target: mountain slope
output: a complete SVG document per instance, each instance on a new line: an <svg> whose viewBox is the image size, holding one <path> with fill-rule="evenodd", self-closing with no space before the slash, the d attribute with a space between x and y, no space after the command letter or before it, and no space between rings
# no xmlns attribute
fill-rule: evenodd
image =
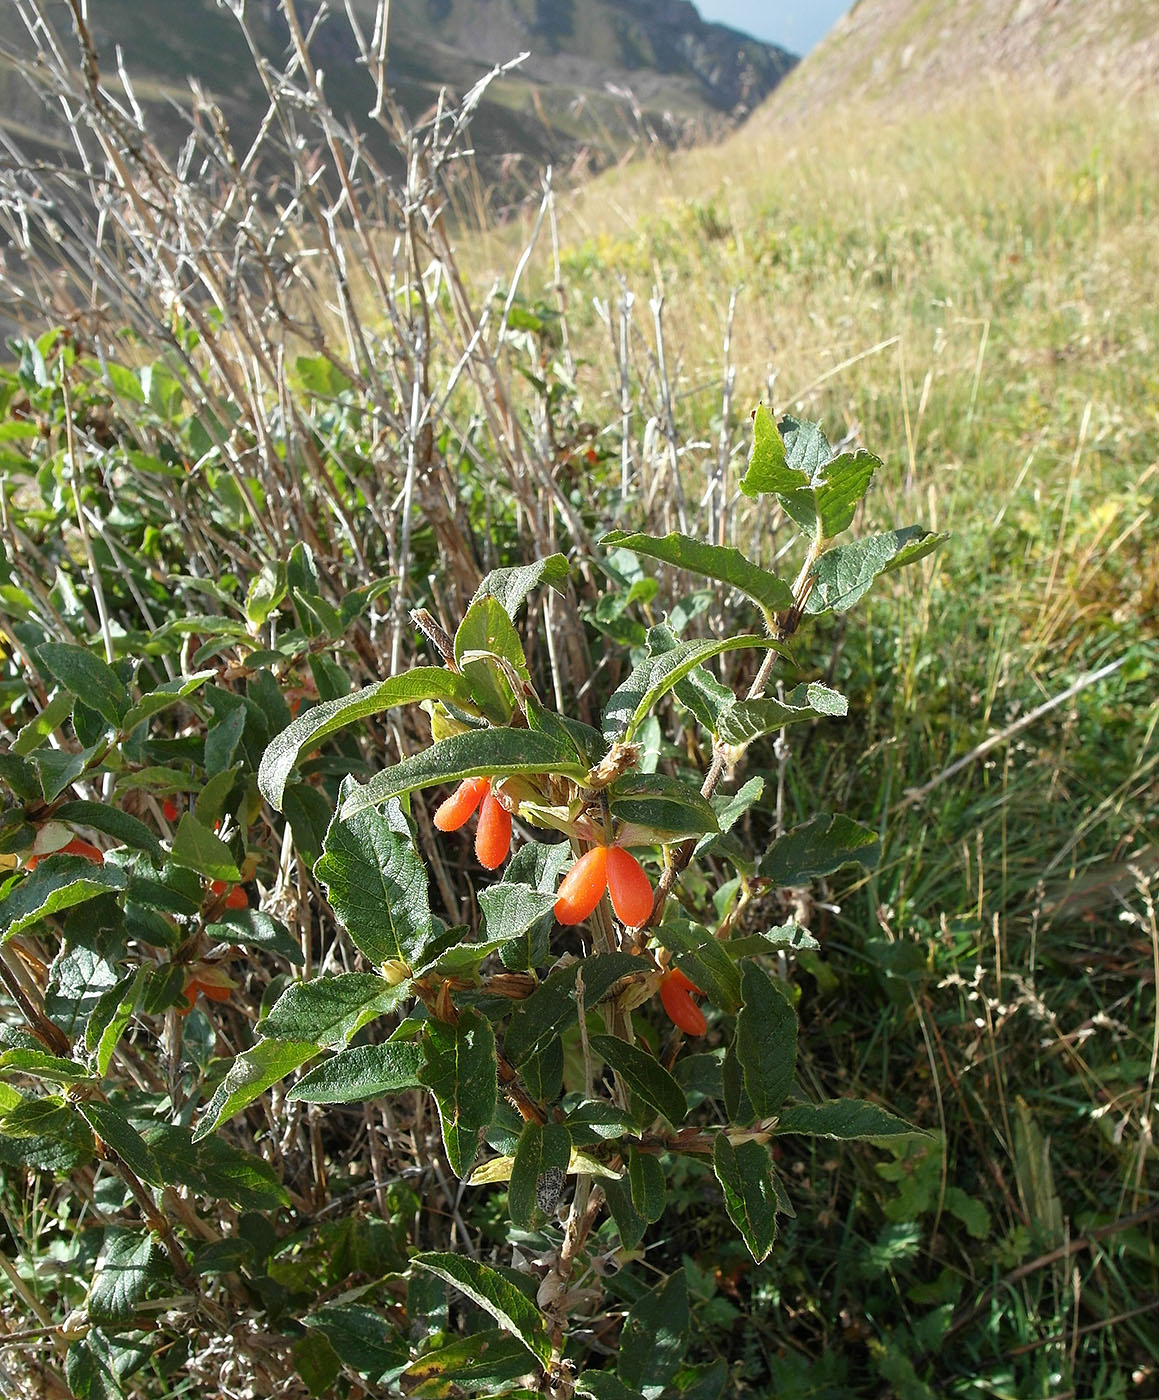
<svg viewBox="0 0 1159 1400"><path fill-rule="evenodd" d="M809 114L830 105L861 99L907 102L952 98L980 79L1037 77L1057 86L1094 83L1122 93L1155 85L1159 78L1159 5L1150 0L930 0L859 0L807 59L762 116L762 121Z"/></svg>
<svg viewBox="0 0 1159 1400"><path fill-rule="evenodd" d="M517 152L535 164L566 161L587 147L598 167L643 138L676 145L731 125L765 97L797 61L785 51L702 20L689 0L394 0L390 7L389 71L396 98L412 118L431 108L443 86L460 95L494 67L526 51L531 55L520 68L490 87L473 121L473 142L485 165ZM266 108L266 97L241 32L227 6L209 0L91 0L90 27L103 59L105 80L116 84L114 54L120 48L156 139L174 150L188 129L173 105L188 106L191 76L216 99L240 145L252 136ZM327 96L339 116L364 129L375 96L341 5L316 27L310 50L325 74ZM14 57L31 54L32 44L20 24L11 24L0 43L0 126L65 146L58 113L31 94L4 50ZM263 56L280 65L287 48L288 30L277 0L251 0L246 12L255 45ZM376 0L353 0L352 9L369 37L374 27ZM370 130L369 148L383 162L392 155L386 138ZM305 28L318 7L299 2L297 11ZM60 6L60 25L66 43L67 12Z"/></svg>

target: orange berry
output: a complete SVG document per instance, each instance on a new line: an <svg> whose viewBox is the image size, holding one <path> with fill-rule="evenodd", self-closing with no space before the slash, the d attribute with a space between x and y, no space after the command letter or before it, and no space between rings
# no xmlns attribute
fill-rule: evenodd
<svg viewBox="0 0 1159 1400"><path fill-rule="evenodd" d="M596 907L608 884L608 847L598 846L588 851L577 860L560 885L554 907L554 915L558 922L565 925L576 925L587 919Z"/></svg>
<svg viewBox="0 0 1159 1400"><path fill-rule="evenodd" d="M701 1036L707 1031L707 1021L698 1006L691 1000L692 994L703 995L700 991L680 969L673 967L664 975L660 988L661 1002L670 1018L680 1029L693 1036Z"/></svg>
<svg viewBox="0 0 1159 1400"><path fill-rule="evenodd" d="M488 791L483 799L475 841L475 850L478 861L487 869L494 870L507 859L511 844L512 824L511 814L492 792Z"/></svg>
<svg viewBox="0 0 1159 1400"><path fill-rule="evenodd" d="M62 847L55 851L30 855L25 862L26 869L30 871L34 870L40 861L51 855L62 854L80 855L94 864L104 864L103 852L90 843L78 837L74 837Z"/></svg>
<svg viewBox="0 0 1159 1400"><path fill-rule="evenodd" d="M607 851L607 883L612 906L618 918L628 927L639 927L647 922L653 908L653 892L648 877L637 859L629 851L615 845Z"/></svg>
<svg viewBox="0 0 1159 1400"><path fill-rule="evenodd" d="M227 882L216 880L211 883L211 894L220 895L229 889L223 906L228 909L241 909L249 907L249 899L243 888L239 885L227 886Z"/></svg>
<svg viewBox="0 0 1159 1400"><path fill-rule="evenodd" d="M164 817L167 822L172 823L178 820L179 815L178 808L171 799L165 798L162 804L162 812Z"/></svg>
<svg viewBox="0 0 1159 1400"><path fill-rule="evenodd" d="M463 780L453 794L442 803L436 811L433 820L437 829L444 832L456 831L468 821L490 791L490 780L485 777L475 777Z"/></svg>

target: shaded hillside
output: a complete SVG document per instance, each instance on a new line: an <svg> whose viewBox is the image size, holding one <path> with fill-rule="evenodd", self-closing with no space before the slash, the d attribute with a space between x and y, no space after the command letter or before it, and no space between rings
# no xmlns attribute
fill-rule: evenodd
<svg viewBox="0 0 1159 1400"><path fill-rule="evenodd" d="M527 0L397 0L390 6L389 71L396 100L413 119L431 108L443 87L460 96L492 68L525 52L530 55L519 69L490 87L473 120L473 143L488 176L511 168L511 156L526 157L529 177L546 162L569 163L582 152L597 169L641 141L680 145L725 129L762 100L796 62L787 52L702 20L689 0L589 0L582 4ZM115 84L116 52L120 50L151 130L162 147L175 151L185 137L190 78L212 95L239 145L251 139L266 109L266 95L237 22L227 7L210 0L92 0L88 21L103 59L105 81ZM338 117L365 131L371 153L388 165L393 154L386 138L366 119L375 97L347 18L332 12L315 27L310 50L325 75L327 95ZM0 38L0 124L24 143L69 145L57 108L29 90L18 69L34 50L23 25L15 23ZM254 45L262 56L280 64L289 34L273 0L259 0L246 8ZM374 0L355 0L352 9L370 38L378 8ZM50 7L62 37L71 29L68 7L60 1ZM310 5L298 7L304 27L312 21Z"/></svg>
<svg viewBox="0 0 1159 1400"><path fill-rule="evenodd" d="M1077 83L1098 83L1119 93L1154 86L1159 77L1159 6L1151 0L952 0L858 0L781 92L764 119L806 114L839 102L862 99L908 101L954 96L974 80L1035 75L1061 87Z"/></svg>

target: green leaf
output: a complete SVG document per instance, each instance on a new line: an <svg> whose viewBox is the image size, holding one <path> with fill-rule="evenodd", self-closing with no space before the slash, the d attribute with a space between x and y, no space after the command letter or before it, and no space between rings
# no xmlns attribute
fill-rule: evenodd
<svg viewBox="0 0 1159 1400"><path fill-rule="evenodd" d="M295 964L303 964L304 956L301 946L290 934L286 926L260 910L251 908L243 910L225 910L216 921L206 926L205 932L208 938L246 948L260 949L280 956Z"/></svg>
<svg viewBox="0 0 1159 1400"><path fill-rule="evenodd" d="M420 1072L420 1079L433 1093L438 1106L448 1163L459 1178L467 1176L477 1154L480 1135L494 1116L498 1096L495 1036L490 1024L473 1006L463 1009L454 1027L434 1020L426 1024L423 1043L427 1060Z"/></svg>
<svg viewBox="0 0 1159 1400"><path fill-rule="evenodd" d="M378 1097L386 1093L420 1085L419 1073L424 1062L424 1054L421 1046L404 1042L388 1043L343 1049L300 1079L288 1095L288 1099L314 1103L350 1103Z"/></svg>
<svg viewBox="0 0 1159 1400"><path fill-rule="evenodd" d="M790 465L786 452L786 446L769 410L761 403L754 413L754 439L748 467L740 483L741 492L753 498L760 494L776 494L785 502L790 514L803 528L811 529L814 512L811 485L811 473L799 457Z"/></svg>
<svg viewBox="0 0 1159 1400"><path fill-rule="evenodd" d="M374 974L349 973L291 984L255 1028L260 1036L284 1040L311 1041L321 1049L346 1045L365 1024L393 1010L410 991L407 982L393 984Z"/></svg>
<svg viewBox="0 0 1159 1400"><path fill-rule="evenodd" d="M818 715L841 716L847 714L848 704L846 697L818 682L793 689L784 701L768 698L739 702L722 714L717 733L723 742L734 746L745 745L756 738L795 723L814 720Z"/></svg>
<svg viewBox="0 0 1159 1400"><path fill-rule="evenodd" d="M872 1102L856 1100L829 1100L821 1103L792 1105L782 1110L775 1128L777 1134L796 1134L845 1140L858 1140L925 1135L922 1131Z"/></svg>
<svg viewBox="0 0 1159 1400"><path fill-rule="evenodd" d="M158 1165L146 1141L123 1113L112 1105L94 1100L77 1103L77 1110L101 1140L140 1178L151 1185L160 1187L164 1184Z"/></svg>
<svg viewBox="0 0 1159 1400"><path fill-rule="evenodd" d="M91 761L104 745L94 744L76 752L52 748L41 749L33 754L33 761L39 773L41 787L46 801L52 801L88 770Z"/></svg>
<svg viewBox="0 0 1159 1400"><path fill-rule="evenodd" d="M542 1051L578 1019L575 989L580 963L572 963L551 973L530 996L519 1002L512 1012L504 1045L506 1056L517 1068ZM591 956L582 962L585 1010L590 1010L600 1003L623 977L646 969L640 958L619 952Z"/></svg>
<svg viewBox="0 0 1159 1400"><path fill-rule="evenodd" d="M150 976L149 969L139 968L134 973L118 982L99 998L85 1027L85 1045L90 1052L94 1052L98 1074L103 1078L107 1073L117 1044L137 1008L142 986Z"/></svg>
<svg viewBox="0 0 1159 1400"><path fill-rule="evenodd" d="M518 609L531 591L542 584L556 585L568 576L569 568L565 555L555 554L528 565L493 570L483 578L472 600L472 604L487 596L497 599L512 621Z"/></svg>
<svg viewBox="0 0 1159 1400"><path fill-rule="evenodd" d="M793 1083L796 1062L798 1027L796 1012L776 982L754 962L748 962L743 967L741 980L742 1006L737 1016L736 1055L743 1073L743 1083L756 1116L762 1118L776 1115Z"/></svg>
<svg viewBox="0 0 1159 1400"><path fill-rule="evenodd" d="M614 1139L637 1132L637 1126L628 1112L604 1100L588 1100L581 1103L567 1115L566 1123L573 1142L578 1147L590 1146L602 1141Z"/></svg>
<svg viewBox="0 0 1159 1400"><path fill-rule="evenodd" d="M90 709L96 711L112 728L117 728L131 706L127 689L110 666L84 647L66 643L44 643L36 651L37 658L62 685Z"/></svg>
<svg viewBox="0 0 1159 1400"><path fill-rule="evenodd" d="M178 703L218 674L215 670L207 669L185 676L180 676L161 685L145 695L123 716L122 727L126 734L151 717Z"/></svg>
<svg viewBox="0 0 1159 1400"><path fill-rule="evenodd" d="M265 1091L301 1065L320 1052L314 1042L265 1039L251 1049L239 1055L207 1104L192 1140L197 1142L209 1135L223 1122L234 1116Z"/></svg>
<svg viewBox="0 0 1159 1400"><path fill-rule="evenodd" d="M89 1319L96 1324L126 1324L135 1317L136 1310L156 1272L157 1254L153 1238L147 1230L110 1227L106 1232L101 1254L90 1286L86 1305Z"/></svg>
<svg viewBox="0 0 1159 1400"><path fill-rule="evenodd" d="M514 883L506 879L479 890L477 897L483 920L483 932L486 939L502 941L501 955L506 967L528 970L546 959L555 899L554 892L542 892L525 883Z"/></svg>
<svg viewBox="0 0 1159 1400"><path fill-rule="evenodd" d="M670 840L716 832L718 828L716 813L709 801L702 796L697 787L665 774L629 773L618 779L607 789L611 815L628 826L629 830L620 834L619 843L627 846L660 840Z"/></svg>
<svg viewBox="0 0 1159 1400"><path fill-rule="evenodd" d="M946 533L934 534L917 525L837 546L822 555L813 569L813 586L805 606L805 614L816 615L831 611L840 612L848 610L864 595L876 577L924 558L949 537Z"/></svg>
<svg viewBox="0 0 1159 1400"><path fill-rule="evenodd" d="M86 1337L82 1337L70 1343L65 1353L64 1369L66 1382L71 1393L78 1400L121 1400L124 1392L103 1356L98 1354L98 1334L91 1333Z"/></svg>
<svg viewBox="0 0 1159 1400"><path fill-rule="evenodd" d="M127 873L115 865L97 866L82 856L55 855L42 860L33 872L13 886L0 902L0 943L55 914L113 891L123 890L127 883Z"/></svg>
<svg viewBox="0 0 1159 1400"><path fill-rule="evenodd" d="M543 1125L528 1121L521 1132L510 1179L508 1198L511 1221L522 1229L538 1228L544 1221L552 1219L565 1181L572 1148L570 1133L565 1126L553 1123Z"/></svg>
<svg viewBox="0 0 1159 1400"><path fill-rule="evenodd" d="M286 596L288 586L286 570L284 563L266 561L252 578L247 593L245 604L245 616L254 628L261 627Z"/></svg>
<svg viewBox="0 0 1159 1400"><path fill-rule="evenodd" d="M165 1184L185 1186L211 1201L224 1200L244 1210L271 1211L290 1204L290 1197L270 1165L260 1158L231 1146L218 1137L208 1137L194 1144L189 1128L171 1124L158 1124L148 1129L148 1141Z"/></svg>
<svg viewBox="0 0 1159 1400"><path fill-rule="evenodd" d="M624 1249L632 1251L639 1245L647 1229L647 1223L633 1204L629 1182L625 1179L607 1179L600 1182L604 1191L608 1206Z"/></svg>
<svg viewBox="0 0 1159 1400"><path fill-rule="evenodd" d="M241 874L228 845L190 813L185 811L181 817L172 848L172 860L174 864L194 871L208 879L234 883L240 880Z"/></svg>
<svg viewBox="0 0 1159 1400"><path fill-rule="evenodd" d="M302 756L320 745L325 738L344 727L398 705L420 702L427 699L450 700L461 705L471 705L470 687L464 677L442 667L420 667L370 686L352 694L314 706L296 719L274 739L266 749L259 767L258 786L266 800L277 810L281 810L283 794L290 775Z"/></svg>
<svg viewBox="0 0 1159 1400"><path fill-rule="evenodd" d="M849 862L872 868L880 858L880 842L871 830L843 814L820 813L775 840L760 862L759 874L781 886L797 885L834 872Z"/></svg>
<svg viewBox="0 0 1159 1400"><path fill-rule="evenodd" d="M329 1393L341 1370L342 1362L329 1340L320 1330L312 1329L307 1331L294 1342L291 1351L297 1373L313 1400ZM220 1272L231 1271L229 1265Z"/></svg>
<svg viewBox="0 0 1159 1400"><path fill-rule="evenodd" d="M33 753L45 743L48 738L67 718L72 711L73 701L69 693L62 691L53 695L43 710L21 728L11 747L11 752L17 755L27 755Z"/></svg>
<svg viewBox="0 0 1159 1400"><path fill-rule="evenodd" d="M305 1327L317 1330L326 1336L339 1358L347 1365L376 1384L392 1379L404 1369L410 1358L409 1346L375 1309L354 1303L332 1303L305 1315L301 1320Z"/></svg>
<svg viewBox="0 0 1159 1400"><path fill-rule="evenodd" d="M755 1262L760 1264L770 1253L776 1238L777 1199L769 1150L766 1145L750 1140L734 1146L722 1130L716 1136L713 1153L713 1168L724 1194L725 1203L729 1216L740 1232Z"/></svg>
<svg viewBox="0 0 1159 1400"><path fill-rule="evenodd" d="M603 711L603 732L607 739L630 743L639 725L663 695L708 658L733 649L774 649L784 654L785 647L769 637L743 635L724 639L703 639L681 643L670 650L649 658L636 667L609 699Z"/></svg>
<svg viewBox="0 0 1159 1400"><path fill-rule="evenodd" d="M484 596L471 604L456 633L454 640L454 656L457 664L470 683L473 697L483 712L498 723L506 723L518 702L511 679L506 671L494 665L492 658L501 658L521 682L529 682L530 678L522 646L510 617L496 597Z"/></svg>
<svg viewBox="0 0 1159 1400"><path fill-rule="evenodd" d="M494 728L455 734L377 774L364 787L356 787L339 809L343 821L392 797L435 784L455 782L470 776L502 777L550 772L582 781L590 769L577 761L574 747L550 736L526 729Z"/></svg>
<svg viewBox="0 0 1159 1400"><path fill-rule="evenodd" d="M725 943L715 937L711 930L695 924L669 911L655 933L662 945L675 955L676 963L713 1004L733 1014L740 1006L740 975Z"/></svg>
<svg viewBox="0 0 1159 1400"><path fill-rule="evenodd" d="M515 1286L494 1270L475 1260L451 1253L419 1253L412 1257L412 1265L428 1270L453 1285L490 1314L504 1328L513 1333L545 1368L551 1361L552 1349L543 1318L534 1304Z"/></svg>
<svg viewBox="0 0 1159 1400"><path fill-rule="evenodd" d="M497 1329L487 1329L456 1340L445 1346L426 1352L408 1367L401 1379L408 1400L445 1400L479 1390L489 1392L524 1377L528 1370L528 1351L520 1340ZM506 1396L510 1393L505 1387L501 1393Z"/></svg>
<svg viewBox="0 0 1159 1400"><path fill-rule="evenodd" d="M639 1390L646 1400L656 1400L679 1368L689 1339L690 1323L686 1278L683 1269L678 1269L667 1280L638 1298L630 1310L621 1331L617 1369L619 1379L629 1386Z"/></svg>
<svg viewBox="0 0 1159 1400"><path fill-rule="evenodd" d="M792 588L780 578L752 563L738 549L708 544L679 533L671 533L662 537L616 530L604 536L598 543L604 548L621 547L725 584L738 590L754 600L770 621L775 613L793 606Z"/></svg>
<svg viewBox="0 0 1159 1400"><path fill-rule="evenodd" d="M683 1090L670 1073L651 1055L637 1045L631 1045L615 1036L607 1035L590 1036L591 1049L620 1075L636 1095L675 1126L679 1126L687 1114L687 1102Z"/></svg>
<svg viewBox="0 0 1159 1400"><path fill-rule="evenodd" d="M398 960L408 967L417 965L421 953L432 932L426 870L407 837L395 830L372 805L347 815L340 800L339 811L327 832L323 854L315 868L315 875L326 888L329 900L357 947L375 964ZM344 783L343 795L354 785Z"/></svg>
<svg viewBox="0 0 1159 1400"><path fill-rule="evenodd" d="M114 837L121 844L147 853L156 864L162 864L164 853L157 838L145 823L125 812L104 803L89 801L71 801L63 804L53 812L54 820L73 825L88 827Z"/></svg>
<svg viewBox="0 0 1159 1400"><path fill-rule="evenodd" d="M0 1053L0 1078L6 1078L16 1075L33 1077L64 1085L93 1082L93 1076L85 1067L71 1060L56 1056L40 1050L21 1048L11 1048Z"/></svg>
<svg viewBox="0 0 1159 1400"><path fill-rule="evenodd" d="M642 1400L641 1393L627 1386L610 1371L585 1371L575 1381L575 1394L588 1400Z"/></svg>
<svg viewBox="0 0 1159 1400"><path fill-rule="evenodd" d="M823 480L814 482L819 535L822 540L831 540L848 528L876 470L882 466L880 459L865 450L859 450L855 453L842 453L826 463L823 470Z"/></svg>
<svg viewBox="0 0 1159 1400"><path fill-rule="evenodd" d="M627 1174L633 1205L646 1223L653 1223L659 1220L663 1214L667 1199L667 1188L665 1174L658 1157L654 1154L642 1152L633 1145L629 1145L627 1151Z"/></svg>

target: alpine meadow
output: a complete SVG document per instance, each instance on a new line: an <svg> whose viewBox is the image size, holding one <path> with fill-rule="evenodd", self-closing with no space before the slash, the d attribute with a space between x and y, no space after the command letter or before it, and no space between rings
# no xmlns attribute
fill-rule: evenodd
<svg viewBox="0 0 1159 1400"><path fill-rule="evenodd" d="M733 1400L1127 1400L1159 1394L1159 1016L1159 527L1159 16L1139 0L861 0L804 61L710 25L674 0L543 6L516 0L192 0L168 29L118 0L9 0L0 57L0 1392L17 1400L370 1400Z"/></svg>

